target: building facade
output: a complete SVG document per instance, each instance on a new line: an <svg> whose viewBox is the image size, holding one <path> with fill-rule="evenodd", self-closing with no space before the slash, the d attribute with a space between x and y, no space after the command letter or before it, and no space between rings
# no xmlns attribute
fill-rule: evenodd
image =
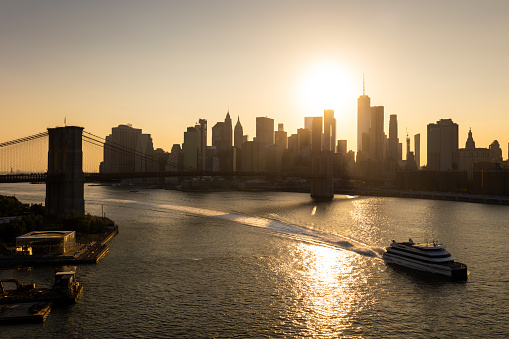
<svg viewBox="0 0 509 339"><path fill-rule="evenodd" d="M442 119L434 123L428 124L427 129L427 168L431 170L439 171L458 170L458 125L450 119Z"/></svg>

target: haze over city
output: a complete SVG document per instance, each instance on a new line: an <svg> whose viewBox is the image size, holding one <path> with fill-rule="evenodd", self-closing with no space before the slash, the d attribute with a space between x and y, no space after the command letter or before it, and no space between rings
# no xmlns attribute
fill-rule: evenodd
<svg viewBox="0 0 509 339"><path fill-rule="evenodd" d="M3 1L0 5L1 80L0 109L4 118L2 141L15 139L65 123L82 126L98 135L108 135L114 125L129 123L152 134L155 146L170 150L173 143L182 143L185 129L204 117L212 124L223 119L228 109L234 121L239 117L250 140L255 134L255 117L267 116L284 125L290 134L303 126L305 116L321 116L324 109L334 109L337 122L337 139L348 139L348 149L356 150L357 98L362 94L364 73L366 81L366 94L371 97L371 104L385 107L385 130L388 131L389 114L398 114L399 138L403 141L406 128L410 135L421 133L421 144L426 146L426 125L449 117L459 125L459 145L463 145L471 127L478 147L487 147L494 139L498 139L506 157L505 100L509 70L506 63L509 47L505 35L509 28L505 15L509 9L506 1L471 2L451 1L328 2L280 1L276 2L194 1L116 1L98 2L34 1Z"/></svg>

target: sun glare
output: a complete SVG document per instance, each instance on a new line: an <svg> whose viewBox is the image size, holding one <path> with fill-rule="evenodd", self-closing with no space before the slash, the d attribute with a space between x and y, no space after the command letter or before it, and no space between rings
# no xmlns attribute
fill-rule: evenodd
<svg viewBox="0 0 509 339"><path fill-rule="evenodd" d="M301 95L302 103L308 111L309 110L314 114L321 112L325 109L332 109L340 111L343 109L347 101L354 97L352 76L338 63L328 62L330 63L321 63L310 68L305 74L302 81L301 90Z"/></svg>

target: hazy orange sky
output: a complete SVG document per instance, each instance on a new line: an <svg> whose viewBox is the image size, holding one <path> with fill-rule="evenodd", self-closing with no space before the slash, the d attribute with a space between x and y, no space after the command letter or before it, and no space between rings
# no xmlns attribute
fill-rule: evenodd
<svg viewBox="0 0 509 339"><path fill-rule="evenodd" d="M1 0L0 5L0 109L2 120L0 138L2 142L37 133L64 123L83 126L90 132L102 136L109 134L113 126L129 123L152 135L155 146L170 151L173 143L182 143L184 130L202 118L208 119L209 134L214 123L223 120L228 109L235 124L238 115L250 140L255 134L255 117L268 116L283 124L290 135L303 126L303 117L322 115L325 108L335 109L338 139L348 139L348 149L356 149L356 106L358 96L362 94L362 76L366 76L366 94L370 96L372 105L385 105L385 129L388 134L389 114L398 114L400 141L404 141L406 127L410 135L421 133L421 155L426 156L426 125L442 118L452 118L459 126L459 146L464 147L470 126L477 147L487 147L495 138L500 142L505 160L509 141L507 100L509 71L509 1L188 1L45 1Z"/></svg>

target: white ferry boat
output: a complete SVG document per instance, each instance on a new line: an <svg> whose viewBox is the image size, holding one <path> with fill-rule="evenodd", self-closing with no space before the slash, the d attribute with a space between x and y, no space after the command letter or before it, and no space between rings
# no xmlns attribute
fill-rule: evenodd
<svg viewBox="0 0 509 339"><path fill-rule="evenodd" d="M468 278L467 265L455 261L456 259L446 250L444 245L434 243L414 243L410 238L408 242L399 242L393 241L383 254L383 258L387 263L394 264L414 269L443 275L449 277L453 280L465 280Z"/></svg>

